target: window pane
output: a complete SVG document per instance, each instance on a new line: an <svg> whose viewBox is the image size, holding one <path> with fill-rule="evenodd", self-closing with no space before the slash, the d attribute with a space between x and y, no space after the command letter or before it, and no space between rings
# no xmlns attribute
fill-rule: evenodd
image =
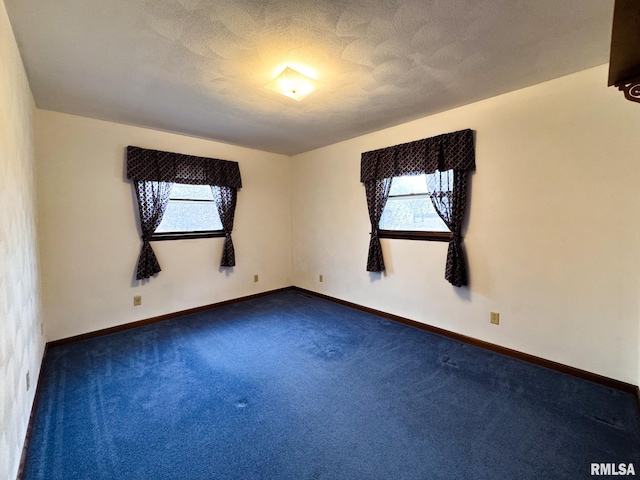
<svg viewBox="0 0 640 480"><path fill-rule="evenodd" d="M421 175L394 177L391 184L390 191L390 195L421 194L428 193L426 175Z"/></svg>
<svg viewBox="0 0 640 480"><path fill-rule="evenodd" d="M382 215L381 220L379 225L381 229L388 230L423 231L444 232L450 231L434 209L431 201L427 195L418 195L420 196L407 197L389 198ZM408 178L406 177L395 177L398 178ZM421 180L425 181L424 176Z"/></svg>
<svg viewBox="0 0 640 480"><path fill-rule="evenodd" d="M222 225L215 202L194 202L187 200L170 200L159 227L156 229L156 233L179 232L198 232L214 230L222 230Z"/></svg>
<svg viewBox="0 0 640 480"><path fill-rule="evenodd" d="M216 205L213 201L209 202L205 201L178 201L170 200L160 225L155 233L201 231L222 230L222 227Z"/></svg>
<svg viewBox="0 0 640 480"><path fill-rule="evenodd" d="M171 193L170 198L193 199L209 200L213 200L213 196L210 185L196 185L174 184Z"/></svg>
<svg viewBox="0 0 640 480"><path fill-rule="evenodd" d="M210 186L206 185L196 185L174 184L166 212L160 225L155 233L208 231L223 230ZM209 200L205 201L174 200L172 199Z"/></svg>

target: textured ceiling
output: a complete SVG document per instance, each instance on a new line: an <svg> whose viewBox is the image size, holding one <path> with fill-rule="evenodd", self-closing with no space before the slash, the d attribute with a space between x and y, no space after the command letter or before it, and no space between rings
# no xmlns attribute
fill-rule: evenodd
<svg viewBox="0 0 640 480"><path fill-rule="evenodd" d="M5 0L37 104L41 108L188 134L278 153L295 154L608 62L613 6L612 0ZM262 88L279 66L301 64L314 68L325 85L300 103Z"/></svg>

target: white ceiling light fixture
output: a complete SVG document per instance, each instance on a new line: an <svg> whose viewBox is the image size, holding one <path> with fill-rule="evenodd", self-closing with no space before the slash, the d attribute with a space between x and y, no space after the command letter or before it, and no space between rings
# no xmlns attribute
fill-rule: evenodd
<svg viewBox="0 0 640 480"><path fill-rule="evenodd" d="M301 100L322 86L324 83L301 73L287 66L281 73L272 80L264 85L264 87L293 99L297 101Z"/></svg>

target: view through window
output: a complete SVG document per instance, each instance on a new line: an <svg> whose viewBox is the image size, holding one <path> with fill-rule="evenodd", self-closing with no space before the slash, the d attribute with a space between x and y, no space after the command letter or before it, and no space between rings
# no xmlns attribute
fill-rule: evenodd
<svg viewBox="0 0 640 480"><path fill-rule="evenodd" d="M170 199L161 223L154 233L156 234L222 231L222 226L210 185L196 185L174 184L171 192Z"/></svg>
<svg viewBox="0 0 640 480"><path fill-rule="evenodd" d="M427 184L427 174L418 175L394 177L391 184L389 196L379 224L380 230L401 231L436 232L451 232L435 210L428 193ZM453 175L449 175L450 181L448 190L451 191Z"/></svg>

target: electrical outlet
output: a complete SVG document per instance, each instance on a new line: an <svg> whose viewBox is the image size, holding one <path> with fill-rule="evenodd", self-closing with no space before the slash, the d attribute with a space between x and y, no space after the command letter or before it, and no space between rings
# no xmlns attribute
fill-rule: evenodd
<svg viewBox="0 0 640 480"><path fill-rule="evenodd" d="M322 283L323 281L323 276L321 273L319 276L319 282Z"/></svg>
<svg viewBox="0 0 640 480"><path fill-rule="evenodd" d="M133 299L133 305L136 306L140 306L141 304L141 296L134 296Z"/></svg>
<svg viewBox="0 0 640 480"><path fill-rule="evenodd" d="M258 282L259 280L259 275L255 274L257 275L254 275L254 283Z"/></svg>
<svg viewBox="0 0 640 480"><path fill-rule="evenodd" d="M493 312L491 312L490 317L490 321L492 324L499 325L499 313Z"/></svg>
<svg viewBox="0 0 640 480"><path fill-rule="evenodd" d="M30 375L29 370L26 374L26 388L28 392L30 388Z"/></svg>

